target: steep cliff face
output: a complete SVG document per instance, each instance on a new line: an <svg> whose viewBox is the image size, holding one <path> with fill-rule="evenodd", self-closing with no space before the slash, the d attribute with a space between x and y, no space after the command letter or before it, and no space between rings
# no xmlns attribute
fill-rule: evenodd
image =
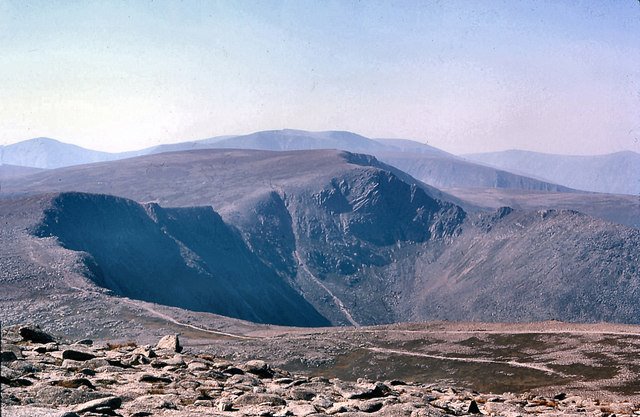
<svg viewBox="0 0 640 417"><path fill-rule="evenodd" d="M86 253L96 283L118 294L138 299L200 311L205 311L260 322L294 325L324 325L329 324L305 300L285 283L254 254L247 247L239 235L232 229L209 207L164 209L156 204L141 205L133 201L110 196L75 193L64 193L55 198L34 232L38 237L55 236L65 248Z"/></svg>
<svg viewBox="0 0 640 417"><path fill-rule="evenodd" d="M459 206L434 199L418 186L408 184L389 171L369 167L338 176L287 196L286 205L291 215L292 229L296 239L296 261L298 268L295 280L302 292L326 317L339 324L365 324L403 320L403 313L398 310L395 297L390 295L390 286L399 279L396 262L407 262L412 251L428 242L450 239L460 233L466 214Z"/></svg>

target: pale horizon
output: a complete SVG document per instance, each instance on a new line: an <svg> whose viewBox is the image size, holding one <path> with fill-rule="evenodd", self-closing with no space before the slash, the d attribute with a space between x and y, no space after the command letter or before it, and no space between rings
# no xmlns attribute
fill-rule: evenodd
<svg viewBox="0 0 640 417"><path fill-rule="evenodd" d="M67 1L39 2L0 0L0 146L38 137L48 137L90 149L109 152L136 150L161 144L287 128L314 131L345 130L371 138L397 138L415 140L455 154L518 149L555 154L596 155L628 150L640 153L640 38L640 6L637 1L532 3L504 1L400 2L299 1L259 2L159 1L78 3Z"/></svg>
<svg viewBox="0 0 640 417"><path fill-rule="evenodd" d="M230 136L243 136L263 131L256 131L254 132L248 132L235 135L220 135L191 139L158 143L152 145L139 148L130 148L116 151L102 150L79 144L68 142L62 139L48 136L41 136L20 140L0 146L6 146L38 139L48 139L57 141L62 143L79 146L88 150L104 152L117 154L122 153L139 151L156 146L200 141L217 137ZM604 153L587 154L583 153L556 153L541 151L530 150L519 148L509 148L497 150L489 150L478 152L471 152L455 153L431 144L425 141L396 137L366 137L373 140L385 139L398 140L410 140L422 143L452 154L459 156L469 155L477 153L487 153L507 151L522 151L535 152L544 154L570 156L599 156L623 152L633 152L640 155L640 152L628 149ZM292 130L289 128L281 129L270 129L267 131L288 130ZM324 132L322 131L309 131L310 133ZM308 131L303 129L293 129L297 130ZM360 134L357 132L349 132L351 133Z"/></svg>

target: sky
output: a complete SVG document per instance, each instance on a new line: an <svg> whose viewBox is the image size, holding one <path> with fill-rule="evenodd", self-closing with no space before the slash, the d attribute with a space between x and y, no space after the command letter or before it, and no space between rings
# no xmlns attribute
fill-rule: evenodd
<svg viewBox="0 0 640 417"><path fill-rule="evenodd" d="M568 0L352 1L346 0L236 1L0 0L0 146L35 137L50 137L92 149L115 152L180 141L274 129L349 130L370 137L414 139L457 154L516 149L567 154L598 154L627 150L640 151L640 2L636 0Z"/></svg>

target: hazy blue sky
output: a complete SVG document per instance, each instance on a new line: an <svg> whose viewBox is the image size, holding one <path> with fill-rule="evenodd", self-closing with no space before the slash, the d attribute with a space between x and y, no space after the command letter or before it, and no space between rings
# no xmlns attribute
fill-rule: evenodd
<svg viewBox="0 0 640 417"><path fill-rule="evenodd" d="M301 1L55 1L0 0L0 145L44 135L95 149L115 151L226 134L241 134L264 129L350 130L372 137L399 137L415 139L456 153L517 148L560 153L603 153L627 149L640 151L640 4L637 0L585 1Z"/></svg>

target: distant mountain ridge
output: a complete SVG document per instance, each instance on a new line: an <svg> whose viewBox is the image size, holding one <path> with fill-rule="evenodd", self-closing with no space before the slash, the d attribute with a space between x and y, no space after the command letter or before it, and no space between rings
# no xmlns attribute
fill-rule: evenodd
<svg viewBox="0 0 640 417"><path fill-rule="evenodd" d="M65 143L50 138L40 137L4 146L0 146L0 164L12 165L36 168L47 169L57 168L88 163L99 162L120 159L125 156L122 154L115 154L91 150L75 145Z"/></svg>
<svg viewBox="0 0 640 417"><path fill-rule="evenodd" d="M221 148L226 149L249 149L279 151L323 149L336 149L373 155L382 161L401 169L419 180L439 188L488 188L559 192L570 192L574 190L635 195L640 194L640 154L628 151L596 156L571 156L547 154L518 150L457 156L423 143L405 139L372 139L348 131L332 131L314 132L290 129L257 132L245 135L222 136L193 141L159 145L135 151L116 153L94 151L48 138L38 138L0 147L0 164L49 169L168 152Z"/></svg>
<svg viewBox="0 0 640 417"><path fill-rule="evenodd" d="M470 161L489 165L501 169L578 189L596 192L626 194L636 195L640 194L640 154L630 151L623 151L610 154L590 156L559 155L517 150L510 150L500 152L469 154L463 156Z"/></svg>
<svg viewBox="0 0 640 417"><path fill-rule="evenodd" d="M424 182L440 188L472 187L477 188L508 188L566 192L572 191L566 187L530 178L466 161L456 156L422 143L404 139L371 139L348 131L335 131L313 132L290 129L257 132L246 135L217 137L200 140L172 144L160 145L136 151L113 154L88 150L49 139L35 139L4 147L2 154L7 163L44 168L56 168L95 162L102 162L138 156L177 151L225 148L230 149L250 149L276 151L327 149L335 149L373 155Z"/></svg>

